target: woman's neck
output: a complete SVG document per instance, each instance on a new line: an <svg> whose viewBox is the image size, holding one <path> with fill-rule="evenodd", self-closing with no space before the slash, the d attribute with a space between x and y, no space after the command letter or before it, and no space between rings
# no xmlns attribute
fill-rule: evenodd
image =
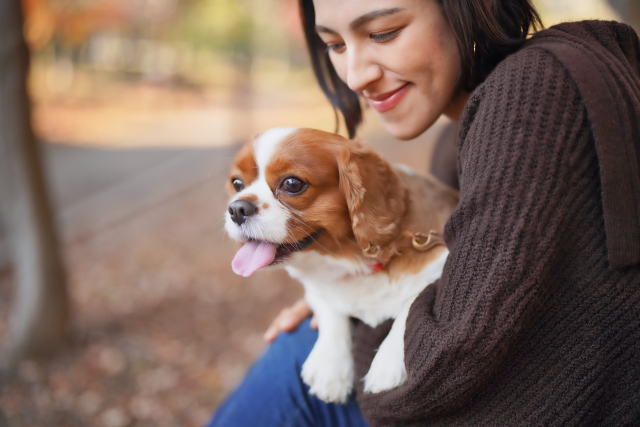
<svg viewBox="0 0 640 427"><path fill-rule="evenodd" d="M447 108L443 112L447 117L454 121L458 122L460 118L468 100L472 92L467 92L461 89L460 88L452 98L451 102Z"/></svg>

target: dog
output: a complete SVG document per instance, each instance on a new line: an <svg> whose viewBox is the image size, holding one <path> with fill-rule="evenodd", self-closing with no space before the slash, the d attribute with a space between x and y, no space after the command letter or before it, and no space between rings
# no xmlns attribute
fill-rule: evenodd
<svg viewBox="0 0 640 427"><path fill-rule="evenodd" d="M430 176L417 175L405 166L393 166L360 142L346 139L338 135L312 129L276 128L260 134L241 148L234 160L228 184L232 196L228 206L225 228L232 239L244 243L232 262L233 272L245 277L264 267L282 264L289 274L303 284L307 301L318 320L319 337L302 368L302 379L310 388L310 392L326 402L346 402L353 390L354 368L350 317L356 317L373 328L388 319L395 319L389 334L381 345L364 380L364 392L378 392L394 388L408 381L404 361L404 334L406 318L412 303L421 291L440 277L448 252L441 237L446 222L458 201L458 193Z"/></svg>

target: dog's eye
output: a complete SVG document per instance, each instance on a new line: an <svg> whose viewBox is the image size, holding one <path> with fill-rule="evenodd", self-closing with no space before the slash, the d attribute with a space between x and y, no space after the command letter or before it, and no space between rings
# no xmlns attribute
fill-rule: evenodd
<svg viewBox="0 0 640 427"><path fill-rule="evenodd" d="M293 177L291 177L284 180L281 185L281 189L287 192L292 193L297 193L301 191L304 187L304 183L300 179Z"/></svg>
<svg viewBox="0 0 640 427"><path fill-rule="evenodd" d="M243 181L241 179L237 178L233 178L231 182L236 192L238 192L242 190L245 186Z"/></svg>

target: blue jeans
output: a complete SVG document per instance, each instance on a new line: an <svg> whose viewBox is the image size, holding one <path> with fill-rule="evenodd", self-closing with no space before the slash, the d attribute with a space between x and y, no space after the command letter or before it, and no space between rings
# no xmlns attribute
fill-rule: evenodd
<svg viewBox="0 0 640 427"><path fill-rule="evenodd" d="M368 427L353 396L347 404L327 404L309 393L309 388L300 378L301 368L317 339L317 331L310 328L308 319L291 333L282 333L268 348L265 354L254 364L241 384L218 409L208 427L307 427L316 426L339 427Z"/></svg>

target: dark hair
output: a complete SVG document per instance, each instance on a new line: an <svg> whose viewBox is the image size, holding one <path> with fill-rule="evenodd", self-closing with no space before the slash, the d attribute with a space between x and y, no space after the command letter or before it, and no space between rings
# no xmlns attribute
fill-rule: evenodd
<svg viewBox="0 0 640 427"><path fill-rule="evenodd" d="M436 0L440 5L445 16L456 37L457 45L461 60L461 83L464 90L470 91L485 80L488 75L506 56L515 51L523 44L530 32L542 28L541 19L529 0ZM300 10L303 28L315 75L322 89L334 107L343 114L350 139L355 136L357 128L362 123L362 112L358 95L349 88L338 76L329 59L326 47L315 30L315 12L312 0L299 0Z"/></svg>

